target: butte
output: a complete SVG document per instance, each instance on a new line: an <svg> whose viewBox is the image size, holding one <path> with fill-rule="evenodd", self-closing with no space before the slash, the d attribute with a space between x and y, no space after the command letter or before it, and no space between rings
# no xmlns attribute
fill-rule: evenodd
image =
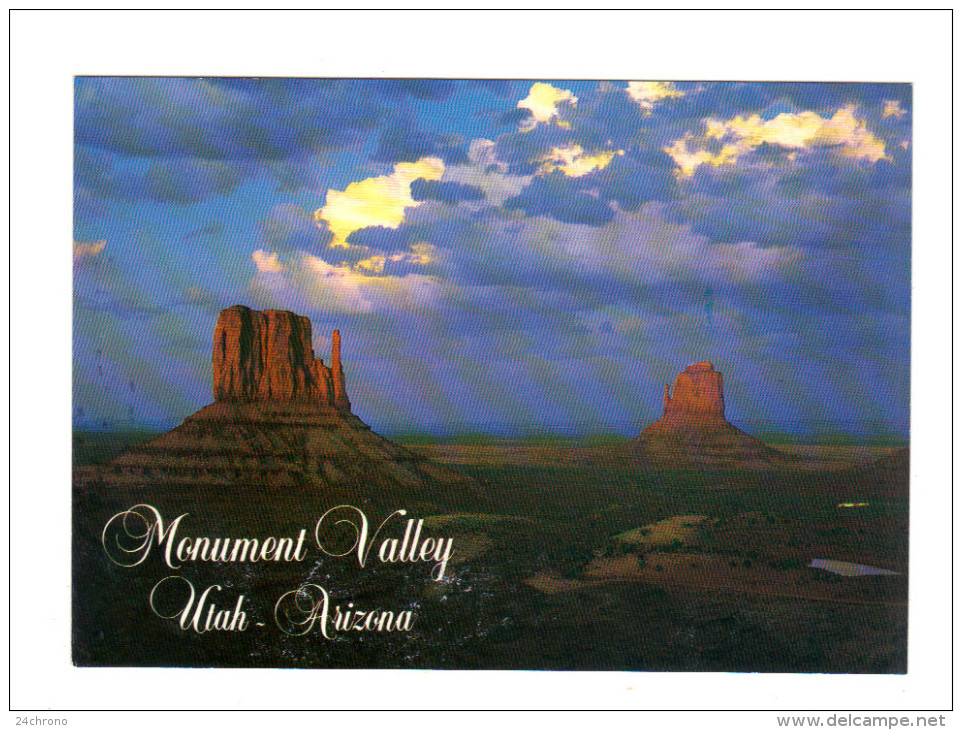
<svg viewBox="0 0 962 730"><path fill-rule="evenodd" d="M766 467L780 461L783 455L726 421L722 374L715 370L711 362L700 362L688 366L675 380L673 394L666 383L664 398L664 409L662 418L646 427L630 446L631 451L655 462L663 462L673 465L691 465L711 468L728 466L744 468Z"/></svg>
<svg viewBox="0 0 962 730"><path fill-rule="evenodd" d="M181 425L98 466L76 468L75 481L84 486L142 487L175 492L185 490L247 491L263 494L294 488L321 493L387 495L403 489L408 494L453 487L475 494L478 485L473 479L433 463L376 434L354 413L346 390L339 330L333 332L330 368L313 353L310 320L288 311L255 311L240 305L221 311L215 328L213 347L213 403L190 415Z"/></svg>

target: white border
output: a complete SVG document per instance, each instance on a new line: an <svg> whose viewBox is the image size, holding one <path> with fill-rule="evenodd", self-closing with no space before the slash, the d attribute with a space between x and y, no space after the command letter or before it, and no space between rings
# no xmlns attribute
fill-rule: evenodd
<svg viewBox="0 0 962 730"><path fill-rule="evenodd" d="M12 705L32 717L45 708L448 708L721 708L925 710L949 705L949 415L946 382L949 353L950 67L950 17L946 12L802 11L477 12L197 12L17 11L12 16L12 382L12 525ZM75 669L69 660L71 315L72 77L76 74L343 76L399 76L893 81L914 83L914 207L912 425L912 561L909 675L901 676L496 672ZM121 727L119 715L100 715L100 726ZM740 718L737 727L755 723L759 714ZM677 724L684 718L670 714L659 722ZM260 714L248 716L253 724L269 720ZM775 727L771 717L757 726Z"/></svg>

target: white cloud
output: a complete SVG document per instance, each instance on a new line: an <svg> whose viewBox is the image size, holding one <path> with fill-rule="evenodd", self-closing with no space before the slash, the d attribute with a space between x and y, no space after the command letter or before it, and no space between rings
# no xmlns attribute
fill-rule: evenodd
<svg viewBox="0 0 962 730"><path fill-rule="evenodd" d="M391 174L367 179L349 184L344 191L328 189L325 206L315 211L314 218L319 224L324 220L334 235L331 247L348 247L347 238L355 231L372 225L395 229L404 221L405 209L420 206L420 202L411 198L411 184L418 179L439 180L444 172L444 162L438 158L426 157L413 163L403 162L397 164Z"/></svg>
<svg viewBox="0 0 962 730"><path fill-rule="evenodd" d="M278 254L274 252L269 252L262 250L257 250L252 253L252 257L258 272L265 273L279 273L284 270L278 259Z"/></svg>
<svg viewBox="0 0 962 730"><path fill-rule="evenodd" d="M884 142L869 131L865 121L856 117L856 107L849 106L837 110L831 118L825 118L814 112L784 113L765 121L758 115L734 118L726 121L712 118L706 119L706 136L710 139L725 140L726 144L716 154L704 149L690 149L694 136L689 134L664 149L676 162L682 175L689 175L701 164L719 165L733 163L742 155L764 143L768 143L794 150L808 150L820 147L835 148L844 156L875 162L886 157Z"/></svg>
<svg viewBox="0 0 962 730"><path fill-rule="evenodd" d="M547 122L558 115L558 104L564 101L569 101L572 105L576 105L578 100L570 90L560 89L549 84L541 82L533 84L526 98L518 102L517 107L528 109L532 115L532 119L522 127L528 129L533 128L538 122Z"/></svg>
<svg viewBox="0 0 962 730"><path fill-rule="evenodd" d="M658 100L683 97L685 93L674 86L672 82L648 81L630 81L626 90L629 96L644 109L650 111Z"/></svg>
<svg viewBox="0 0 962 730"><path fill-rule="evenodd" d="M716 154L704 149L689 150L689 144L692 139L692 135L686 135L683 139L677 140L669 147L665 147L664 151L671 156L678 166L682 176L691 175L700 164L708 164L715 166L732 163L744 149L732 144L725 145Z"/></svg>
<svg viewBox="0 0 962 730"><path fill-rule="evenodd" d="M882 116L883 118L892 116L899 118L908 114L907 110L901 108L899 100L887 100L883 102L883 109Z"/></svg>
<svg viewBox="0 0 962 730"><path fill-rule="evenodd" d="M604 169L616 155L624 155L624 150L608 150L590 154L584 151L580 145L575 144L567 147L556 147L541 158L540 170L545 173L557 169L562 171L567 177L581 177L595 170Z"/></svg>

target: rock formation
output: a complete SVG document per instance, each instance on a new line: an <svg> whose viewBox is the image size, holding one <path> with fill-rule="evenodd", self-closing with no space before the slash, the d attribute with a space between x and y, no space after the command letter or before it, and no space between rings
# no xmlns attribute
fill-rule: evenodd
<svg viewBox="0 0 962 730"><path fill-rule="evenodd" d="M711 362L701 362L688 366L675 380L673 397L666 383L665 390L663 419L672 424L680 425L686 422L695 422L705 424L725 422L722 374L714 370Z"/></svg>
<svg viewBox="0 0 962 730"><path fill-rule="evenodd" d="M332 367L327 369L322 360L315 358L311 342L311 325L308 319L286 311L254 311L242 306L235 306L221 312L215 328L213 358L213 386L215 402L244 402L267 401L329 405L350 412L350 403L346 395L343 371L340 359L340 333L336 329L333 334Z"/></svg>
<svg viewBox="0 0 962 730"><path fill-rule="evenodd" d="M287 311L254 311L240 305L221 311L215 330L213 348L213 389L215 402L188 417L180 426L97 467L78 468L74 475L87 486L105 485L192 488L229 487L278 488L301 487L389 490L399 487L414 491L453 484L471 491L477 486L472 479L432 463L376 434L351 411L341 359L341 336L336 329L333 334L331 368L313 355L310 320Z"/></svg>
<svg viewBox="0 0 962 730"><path fill-rule="evenodd" d="M710 362L700 362L688 366L675 380L673 394L666 383L662 418L646 427L633 445L633 449L642 451L645 456L656 461L665 461L714 467L727 466L764 466L779 458L780 454L753 437L735 427L726 420L722 376Z"/></svg>

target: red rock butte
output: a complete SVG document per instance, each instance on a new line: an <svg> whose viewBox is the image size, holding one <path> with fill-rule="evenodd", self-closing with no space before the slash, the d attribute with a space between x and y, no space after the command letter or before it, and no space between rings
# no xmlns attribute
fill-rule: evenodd
<svg viewBox="0 0 962 730"><path fill-rule="evenodd" d="M662 418L644 428L634 444L647 458L657 461L694 463L709 466L737 465L744 466L764 466L779 458L779 453L768 447L762 442L737 428L726 420L722 373L715 370L712 362L699 362L688 366L676 377L673 392L665 385Z"/></svg>
<svg viewBox="0 0 962 730"><path fill-rule="evenodd" d="M351 411L340 354L341 346L340 331L333 330L331 368L326 367L322 359L315 358L312 346L311 324L308 319L288 311L255 311L243 306L233 306L221 312L215 328L213 355L213 387L215 402L245 402L268 401L328 405L347 412Z"/></svg>
<svg viewBox="0 0 962 730"><path fill-rule="evenodd" d="M686 421L708 423L725 420L725 414L722 374L714 370L711 362L700 362L686 367L685 371L677 376L674 385L674 395L672 396L666 383L665 389L663 418L670 422L680 424Z"/></svg>
<svg viewBox="0 0 962 730"><path fill-rule="evenodd" d="M104 486L159 489L251 489L258 495L281 489L324 489L350 496L392 495L397 488L429 495L432 489L458 487L471 494L479 489L475 479L433 463L377 434L351 411L341 359L341 339L338 330L333 331L330 369L314 354L311 342L311 325L308 319L288 311L256 311L239 305L220 312L213 337L213 392L215 402L190 415L179 426L100 465L74 469L75 479L85 488Z"/></svg>

